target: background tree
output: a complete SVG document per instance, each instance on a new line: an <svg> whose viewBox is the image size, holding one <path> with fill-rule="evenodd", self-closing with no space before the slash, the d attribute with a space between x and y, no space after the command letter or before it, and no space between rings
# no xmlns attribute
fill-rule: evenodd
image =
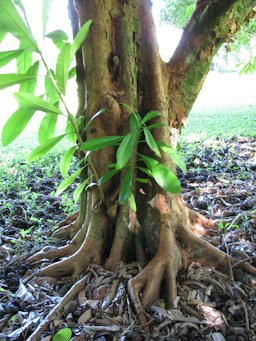
<svg viewBox="0 0 256 341"><path fill-rule="evenodd" d="M213 57L219 48L246 21L253 15L256 1L246 0L226 0L198 1L175 52L168 64L162 61L159 54L150 4L148 0L121 1L117 0L95 1L69 0L69 9L75 38L71 45L61 31L47 34L59 46L60 51L55 70L50 70L38 45L30 31L28 23L20 17L11 0L2 0L0 4L1 22L0 31L9 31L21 41L21 50L37 55L46 68L45 96L33 96L38 67L38 62L15 75L2 75L0 79L2 88L21 82L20 92L16 94L20 107L7 122L3 131L3 145L7 144L16 137L37 109L46 113L41 129L39 145L29 157L32 161L43 155L65 137L70 137L74 144L65 154L61 163L62 174L66 175L70 159L75 152L78 156L80 168L60 185L58 192L64 190L77 176L81 176L81 184L76 192L80 197L80 210L65 221L66 226L57 231L59 235L69 235L73 240L68 244L57 249L46 248L27 260L32 263L44 258L53 259L67 257L40 270L39 275L56 277L69 276L78 277L91 263L104 264L107 268L115 269L121 261L128 262L136 260L144 264L144 270L129 282L129 292L140 320L144 325L145 319L142 306L152 302L160 295L161 282L165 281L167 302L170 307L176 295L176 277L179 271L193 261L197 261L203 265L209 265L228 273L231 265L238 262L198 237L212 224L197 213L186 208L177 194L180 188L174 173L175 163L185 168L175 148L177 137L200 90L207 74ZM69 111L64 98L67 80L72 73L70 67L72 59L76 54L79 109L76 117ZM56 117L64 113L67 118L66 134L53 137ZM238 266L255 275L256 269L246 262L240 262ZM50 2L44 1L44 35ZM26 14L20 1L14 1L22 10L26 21ZM65 107L60 111L60 102ZM86 36L86 43L82 44Z"/></svg>

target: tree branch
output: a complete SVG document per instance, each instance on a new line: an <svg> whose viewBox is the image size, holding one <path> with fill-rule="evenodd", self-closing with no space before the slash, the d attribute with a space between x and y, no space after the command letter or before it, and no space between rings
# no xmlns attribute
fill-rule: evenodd
<svg viewBox="0 0 256 341"><path fill-rule="evenodd" d="M211 64L213 57L224 42L230 40L243 24L255 15L254 9L256 5L256 0L198 0L195 10L185 28L180 42L174 54L167 65L169 70L169 88L170 100L169 111L171 116L169 121L173 122L172 126L179 129L183 126L190 110L200 91Z"/></svg>

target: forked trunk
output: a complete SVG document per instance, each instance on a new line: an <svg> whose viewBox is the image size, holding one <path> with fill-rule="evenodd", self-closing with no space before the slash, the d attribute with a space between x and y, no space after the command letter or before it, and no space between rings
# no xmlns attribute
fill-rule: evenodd
<svg viewBox="0 0 256 341"><path fill-rule="evenodd" d="M251 15L255 2L246 0L210 1L199 1L190 21L185 29L181 42L169 63L164 63L159 56L154 24L149 0L97 0L91 1L69 0L74 31L89 19L93 22L86 43L77 56L80 105L79 116L83 115L85 124L98 110L105 108L106 112L97 117L86 133L85 139L89 139L103 136L126 135L129 129L129 120L131 111L139 112L142 117L151 110L159 111L163 115L154 120L167 125L152 131L154 139L175 146L178 134L200 90L214 55L221 44ZM91 263L105 264L109 268L113 269L122 261L140 261L146 265L143 271L129 282L129 292L142 323L146 322L140 307L157 299L162 280L165 279L168 304L171 305L176 295L176 276L179 270L193 260L216 267L228 272L231 264L237 260L227 258L225 254L203 241L195 235L200 225L206 228L211 226L210 222L184 206L178 195L173 195L164 191L151 179L149 184L138 184L134 191L137 207L137 216L132 212L128 204L120 205L117 200L122 174L105 183L101 188L94 186L86 193L82 193L80 213L76 221L75 228L71 228L71 235L75 234L71 243L61 249L53 251L44 250L38 257L54 258L58 251L58 256L71 255L67 259L51 265L42 270L39 274L55 276L70 275L77 276ZM92 154L89 172L94 182L106 172L109 164L115 162L115 148L105 148ZM169 159L161 154L161 161L170 168L175 168ZM150 149L141 143L139 151L150 156ZM255 274L256 270L246 263L242 263L242 267ZM143 290L142 303L139 295ZM86 108L83 108L86 96ZM35 261L38 255L30 260Z"/></svg>

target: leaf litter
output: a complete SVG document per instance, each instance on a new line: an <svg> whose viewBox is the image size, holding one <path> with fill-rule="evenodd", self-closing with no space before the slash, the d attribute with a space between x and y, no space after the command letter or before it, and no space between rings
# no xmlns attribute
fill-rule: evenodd
<svg viewBox="0 0 256 341"><path fill-rule="evenodd" d="M163 299L145 308L148 319L148 332L144 331L138 323L127 292L127 281L141 270L141 266L136 263L127 265L123 264L114 272L108 271L99 266L93 265L88 268L76 290L72 289L73 280L65 278L61 283L51 278L37 278L33 276L36 270L29 267L26 263L26 257L34 251L36 242L31 234L24 234L24 252L20 252L19 242L20 230L29 228L28 221L23 215L36 216L40 210L40 224L45 223L45 235L49 234L53 224L63 217L63 208L59 199L49 194L56 186L56 178L44 178L34 165L34 177L28 177L27 182L40 190L38 208L29 206L21 197L18 192L10 191L1 198L0 218L1 234L0 257L0 340L27 340L39 325L45 325L40 340L49 341L59 330L70 328L72 332L71 340L182 340L211 340L215 341L256 340L256 279L240 270L233 268L229 276L224 275L212 268L192 264L179 276L178 293L172 309L167 310ZM178 174L182 185L182 197L185 204L215 221L217 228L211 232L210 237L203 237L217 247L242 261L247 260L256 266L256 219L255 176L256 164L255 156L256 138L234 138L225 140L216 139L195 144L186 149L188 174ZM52 212L37 209L47 202L51 204ZM3 204L5 199L15 201L12 209Z"/></svg>

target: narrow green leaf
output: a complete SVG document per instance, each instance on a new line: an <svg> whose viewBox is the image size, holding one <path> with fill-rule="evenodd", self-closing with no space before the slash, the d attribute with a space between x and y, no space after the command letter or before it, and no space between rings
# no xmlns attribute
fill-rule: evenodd
<svg viewBox="0 0 256 341"><path fill-rule="evenodd" d="M23 41L22 43L21 41L19 48L22 49L23 49L24 53L19 56L18 57L16 61L17 61L17 73L21 73L25 74L31 66L32 64L33 51L31 49L27 48Z"/></svg>
<svg viewBox="0 0 256 341"><path fill-rule="evenodd" d="M77 201L79 200L80 196L87 184L89 180L89 178L87 179L77 187L73 194L74 201L78 202Z"/></svg>
<svg viewBox="0 0 256 341"><path fill-rule="evenodd" d="M60 194L71 185L80 174L82 170L82 168L79 169L71 175L62 181L61 183L57 189L55 195L58 196Z"/></svg>
<svg viewBox="0 0 256 341"><path fill-rule="evenodd" d="M2 146L6 146L16 139L21 133L25 128L34 114L34 110L24 109L25 108L20 108L12 114L7 121L4 126L2 132Z"/></svg>
<svg viewBox="0 0 256 341"><path fill-rule="evenodd" d="M137 136L136 132L131 132L124 138L117 150L116 156L117 162L116 168L119 169L123 168L126 165L132 154L134 146L135 146L137 138Z"/></svg>
<svg viewBox="0 0 256 341"><path fill-rule="evenodd" d="M71 339L72 335L72 330L69 328L64 328L60 330L53 336L52 341L69 341Z"/></svg>
<svg viewBox="0 0 256 341"><path fill-rule="evenodd" d="M42 145L46 143L47 141L53 137L55 132L58 115L51 113L46 113L40 125L38 132L38 138L40 145Z"/></svg>
<svg viewBox="0 0 256 341"><path fill-rule="evenodd" d="M92 23L92 20L88 20L80 29L76 35L73 42L71 46L71 62L73 58L78 50L79 49L86 38L88 34L90 27Z"/></svg>
<svg viewBox="0 0 256 341"><path fill-rule="evenodd" d="M68 40L68 36L67 35L64 31L60 30L55 30L57 31L50 32L45 36L52 40L52 41L59 49L63 49L62 48Z"/></svg>
<svg viewBox="0 0 256 341"><path fill-rule="evenodd" d="M154 151L154 152L157 156L161 157L161 155L158 147L155 140L154 139L150 131L145 126L143 129L145 137L146 142L152 151Z"/></svg>
<svg viewBox="0 0 256 341"><path fill-rule="evenodd" d="M163 143L164 142L157 141L158 146L168 155L172 158L173 162L182 170L185 175L187 171L186 166L183 155L175 149L172 147Z"/></svg>
<svg viewBox="0 0 256 341"><path fill-rule="evenodd" d="M130 127L132 131L136 131L139 127L140 125L140 121L137 115L135 114L137 113L132 112L130 116Z"/></svg>
<svg viewBox="0 0 256 341"><path fill-rule="evenodd" d="M17 93L15 93L15 97L16 97L20 105L24 107L49 113L58 114L56 115L62 114L60 110L57 107L50 103L41 99L40 97L32 95L32 94L21 92Z"/></svg>
<svg viewBox="0 0 256 341"><path fill-rule="evenodd" d="M149 112L144 116L142 120L142 124L144 124L150 120L158 116L162 116L162 114L160 112L156 111L151 111Z"/></svg>
<svg viewBox="0 0 256 341"><path fill-rule="evenodd" d="M101 185L107 181L121 171L118 169L113 169L107 172L99 179L98 184L99 185Z"/></svg>
<svg viewBox="0 0 256 341"><path fill-rule="evenodd" d="M71 56L70 51L71 47L70 43L66 43L62 48L60 51L57 61L56 68L56 81L60 91L65 95L66 91L66 84L68 79L69 71L68 72L71 62Z"/></svg>
<svg viewBox="0 0 256 341"><path fill-rule="evenodd" d="M50 9L52 2L52 0L44 0L43 3L42 20L43 18L43 36L45 36L46 30L47 25L49 16Z"/></svg>
<svg viewBox="0 0 256 341"><path fill-rule="evenodd" d="M77 73L76 72L76 66L72 68L71 68L68 73L68 79L70 79L76 77Z"/></svg>
<svg viewBox="0 0 256 341"><path fill-rule="evenodd" d="M1 0L0 3L0 31L5 31L11 33L21 41L28 47L32 49L37 52L40 52L36 42L29 29L24 22L11 0Z"/></svg>
<svg viewBox="0 0 256 341"><path fill-rule="evenodd" d="M169 192L174 193L179 193L181 189L179 181L175 174L168 168L166 166L159 162L151 158L144 155L141 155L142 159L149 169L152 175L152 176L160 187Z"/></svg>
<svg viewBox="0 0 256 341"><path fill-rule="evenodd" d="M130 196L132 192L132 187L133 171L132 166L128 166L125 171L124 177L122 178L120 190L119 197L119 201L122 205L126 203Z"/></svg>
<svg viewBox="0 0 256 341"><path fill-rule="evenodd" d="M77 140L77 135L75 131L75 129L69 117L67 119L66 131L65 129L66 136L69 141L74 144L76 144ZM75 117L74 120L75 122Z"/></svg>
<svg viewBox="0 0 256 341"><path fill-rule="evenodd" d="M30 76L34 76L34 77L26 82L22 83L20 86L19 91L21 92L25 92L34 93L34 92L36 88L37 82L37 78L39 66L39 61L37 61L29 68L26 74L26 75Z"/></svg>
<svg viewBox="0 0 256 341"><path fill-rule="evenodd" d="M89 140L82 144L80 148L82 150L94 151L102 149L107 147L112 146L118 145L121 140L125 137L121 136L106 136L104 137L100 137L92 139Z"/></svg>
<svg viewBox="0 0 256 341"><path fill-rule="evenodd" d="M136 202L134 197L133 193L130 193L130 195L128 199L129 201L130 206L133 212L136 212L137 210Z"/></svg>
<svg viewBox="0 0 256 341"><path fill-rule="evenodd" d="M2 31L2 29L1 31L2 27L0 27L0 44L2 42L5 37L7 33L6 31Z"/></svg>
<svg viewBox="0 0 256 341"><path fill-rule="evenodd" d="M28 81L35 77L24 74L0 74L0 90L14 85L23 83Z"/></svg>
<svg viewBox="0 0 256 341"><path fill-rule="evenodd" d="M135 181L146 184L150 181L149 180L145 178L135 178Z"/></svg>
<svg viewBox="0 0 256 341"><path fill-rule="evenodd" d="M55 137L47 141L47 143L43 145L37 147L33 150L29 156L28 161L31 162L36 160L40 158L49 152L56 144L62 140L65 135L66 134L62 134L62 135Z"/></svg>
<svg viewBox="0 0 256 341"><path fill-rule="evenodd" d="M64 177L66 177L68 173L69 168L70 170L71 162L77 147L75 146L74 146L69 149L68 149L61 159L60 163L59 164L61 175Z"/></svg>
<svg viewBox="0 0 256 341"><path fill-rule="evenodd" d="M13 50L0 52L0 67L2 67L9 63L11 61L16 58L24 52L24 50L23 49L19 49L17 50Z"/></svg>
<svg viewBox="0 0 256 341"><path fill-rule="evenodd" d="M47 71L47 75L45 76L45 80L44 82L46 97L49 102L53 104L57 103L59 100L59 96L55 88L51 79L51 77L49 73ZM55 80L55 75L53 71L51 70L52 75Z"/></svg>
<svg viewBox="0 0 256 341"><path fill-rule="evenodd" d="M151 177L152 177L152 175L151 171L147 168L142 167L138 167L138 169L142 171L144 173Z"/></svg>

